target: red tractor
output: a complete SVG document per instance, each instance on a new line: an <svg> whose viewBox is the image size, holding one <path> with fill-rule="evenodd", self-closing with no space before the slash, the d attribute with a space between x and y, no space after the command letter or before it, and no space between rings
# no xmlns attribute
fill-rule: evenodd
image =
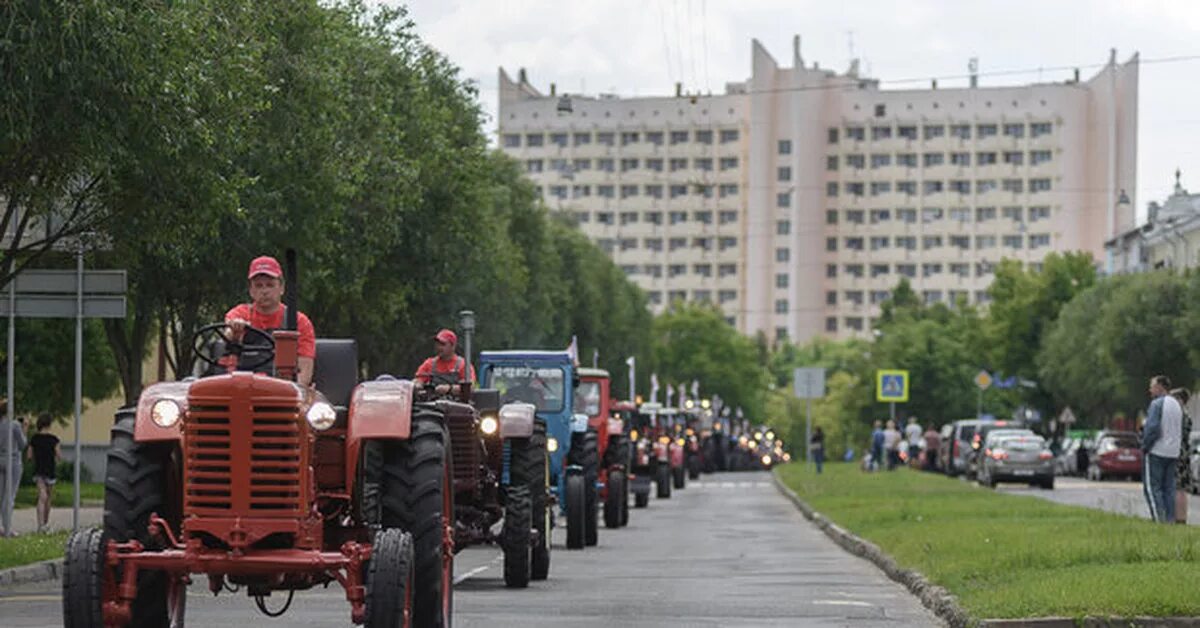
<svg viewBox="0 0 1200 628"><path fill-rule="evenodd" d="M576 389L575 412L588 415L588 431L596 433L598 457L600 462L598 471L599 497L603 501L605 527L616 528L627 525L629 484L628 474L629 442L623 419L609 411L613 402L610 396L610 376L606 370L592 368L579 368L580 384Z"/></svg>
<svg viewBox="0 0 1200 628"><path fill-rule="evenodd" d="M635 507L642 508L648 505L652 478L654 477L653 438L649 415L641 413L635 403L624 401L614 401L610 409L613 416L621 420L628 436L628 457L626 458L629 492L633 495Z"/></svg>
<svg viewBox="0 0 1200 628"><path fill-rule="evenodd" d="M243 342L225 342L224 322L206 326L197 333L200 359L219 369L219 375L147 386L136 407L118 411L108 454L103 528L76 531L68 541L63 577L64 624L69 627L132 626L182 626L191 575L205 575L213 594L245 588L262 612L275 617L285 611L296 591L336 583L343 587L353 623L374 626L447 625L450 618L452 520L445 517L448 473L441 426L419 420L411 383L388 377L358 383L357 349L354 340L317 340L315 389L296 384L298 334L295 322L295 296L290 294L284 330L247 329ZM360 456L368 443L385 450L381 481L368 491ZM414 536L438 538L437 556L414 555ZM416 570L423 560L437 560L435 583L422 581ZM421 606L433 610L434 621L422 622L414 611ZM267 597L286 592L286 601L268 609ZM295 286L294 254L289 254L289 288ZM421 522L416 529L395 525L400 519Z"/></svg>
<svg viewBox="0 0 1200 628"><path fill-rule="evenodd" d="M655 402L642 403L639 409L637 423L634 428L638 430L633 473L654 478L657 498L670 498L673 484L676 488L683 488L686 477L684 467L684 452L682 438L675 435L675 418L678 413L677 409L663 406Z"/></svg>

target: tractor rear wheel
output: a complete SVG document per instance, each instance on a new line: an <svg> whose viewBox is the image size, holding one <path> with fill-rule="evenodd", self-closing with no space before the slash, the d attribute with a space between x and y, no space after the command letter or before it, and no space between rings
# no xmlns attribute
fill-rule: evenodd
<svg viewBox="0 0 1200 628"><path fill-rule="evenodd" d="M567 549L582 549L584 545L585 507L586 509L585 481L584 476L577 472L572 472L567 475L565 489L567 528Z"/></svg>
<svg viewBox="0 0 1200 628"><path fill-rule="evenodd" d="M504 578L506 586L510 588L527 588L531 575L530 559L531 555L530 541L532 528L531 515L530 486L523 483L513 483L507 488L503 532ZM513 447L514 453L518 446L515 442Z"/></svg>
<svg viewBox="0 0 1200 628"><path fill-rule="evenodd" d="M568 464L574 464L582 467L585 484L585 514L584 523L585 545L594 546L598 544L598 521L599 499L597 485L599 472L598 434L593 428L573 437L574 445L571 449Z"/></svg>
<svg viewBox="0 0 1200 628"><path fill-rule="evenodd" d="M688 478L692 480L698 480L701 474L701 463L698 456L693 456L688 459L687 467L688 465Z"/></svg>
<svg viewBox="0 0 1200 628"><path fill-rule="evenodd" d="M549 459L546 448L546 424L541 422L535 422L533 433L528 441L528 448L519 451L514 448L510 466L516 475L512 482L522 481L529 486L532 528L536 533L536 539L531 550L531 580L544 580L548 578L550 562L550 539L553 512L548 506L548 475Z"/></svg>
<svg viewBox="0 0 1200 628"><path fill-rule="evenodd" d="M686 487L686 471L683 466L681 466L676 468L672 469L674 488L682 490Z"/></svg>
<svg viewBox="0 0 1200 628"><path fill-rule="evenodd" d="M649 491L642 493L635 493L634 504L636 508L643 508L648 506L649 500Z"/></svg>
<svg viewBox="0 0 1200 628"><path fill-rule="evenodd" d="M375 535L370 559L365 568L365 627L370 628L412 628L414 570L412 536L397 528L380 529Z"/></svg>
<svg viewBox="0 0 1200 628"><path fill-rule="evenodd" d="M629 500L630 482L627 473L622 470L621 475L622 484L621 488L622 496L619 504L620 514L619 518L621 527L627 526L629 518Z"/></svg>
<svg viewBox="0 0 1200 628"><path fill-rule="evenodd" d="M671 497L671 472L668 464L664 462L660 462L657 466L656 471L656 476L657 498L664 499Z"/></svg>
<svg viewBox="0 0 1200 628"><path fill-rule="evenodd" d="M107 457L103 530L77 532L71 539L68 549L63 584L64 624L69 627L98 627L103 625L102 604L116 599L121 568L107 569L104 563L105 546L110 539L119 542L137 540L150 549L158 548L160 543L149 535L150 514L159 514L175 528L180 517L179 498L182 494L182 486L171 486L179 495L173 498L168 495L169 479L177 484L179 478L178 459L171 456L171 449L162 445L137 443L134 439L135 409L126 407L117 413ZM136 597L131 608L131 626L182 626L185 604L181 586L171 582L166 573L156 570L143 569L138 572Z"/></svg>
<svg viewBox="0 0 1200 628"><path fill-rule="evenodd" d="M383 528L400 528L412 535L414 576L413 599L413 625L439 628L451 626L453 599L453 531L454 521L450 438L446 429L443 414L434 407L414 403L410 438L405 441L392 441L384 444L380 508Z"/></svg>
<svg viewBox="0 0 1200 628"><path fill-rule="evenodd" d="M608 473L607 496L604 503L604 511L605 527L610 528L617 528L621 526L622 508L626 503L626 497L625 493L626 483L624 471L612 470Z"/></svg>

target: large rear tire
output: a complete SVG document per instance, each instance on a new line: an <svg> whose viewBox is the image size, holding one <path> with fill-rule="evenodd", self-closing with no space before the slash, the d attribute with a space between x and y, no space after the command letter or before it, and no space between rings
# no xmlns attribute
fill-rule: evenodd
<svg viewBox="0 0 1200 628"><path fill-rule="evenodd" d="M522 462L520 471L530 487L532 525L537 537L531 551L531 580L547 580L551 559L551 537L553 512L548 503L549 487L549 455L547 451L546 424L541 422L535 422L533 433L530 439L530 450L533 454Z"/></svg>
<svg viewBox="0 0 1200 628"><path fill-rule="evenodd" d="M572 447L570 460L567 464L575 464L582 467L585 484L585 506L584 525L585 543L588 547L598 545L598 528L599 498L597 486L599 471L598 433L592 428L587 431L573 439L576 446Z"/></svg>
<svg viewBox="0 0 1200 628"><path fill-rule="evenodd" d="M628 526L629 516L629 502L630 482L627 474L622 470L622 496L619 503L620 513L620 527Z"/></svg>
<svg viewBox="0 0 1200 628"><path fill-rule="evenodd" d="M510 588L527 588L531 578L531 550L530 543L532 526L531 517L530 487L524 483L514 483L507 488L503 531L504 577L506 586ZM518 445L513 443L514 453Z"/></svg>
<svg viewBox="0 0 1200 628"><path fill-rule="evenodd" d="M672 469L674 488L682 490L686 487L686 470L681 466L676 468Z"/></svg>
<svg viewBox="0 0 1200 628"><path fill-rule="evenodd" d="M605 526L611 529L621 527L622 508L626 503L625 489L626 483L624 472L619 470L610 470L608 474L607 491L607 497L604 504L604 512Z"/></svg>
<svg viewBox="0 0 1200 628"><path fill-rule="evenodd" d="M414 573L412 536L398 528L380 529L375 535L371 557L366 567L365 626L369 628L411 628L412 623Z"/></svg>
<svg viewBox="0 0 1200 628"><path fill-rule="evenodd" d="M453 601L453 540L452 533L454 522L450 439L441 412L432 407L416 405L413 410L411 433L408 441L393 441L384 444L384 464L380 489L382 524L384 528L399 528L412 534L414 575L413 600L413 625L440 628L451 626Z"/></svg>
<svg viewBox="0 0 1200 628"><path fill-rule="evenodd" d="M660 462L657 466L656 473L656 484L657 492L656 497L662 499L669 499L671 496L671 472L668 464L664 462Z"/></svg>
<svg viewBox="0 0 1200 628"><path fill-rule="evenodd" d="M135 409L127 408L117 412L107 457L103 530L84 531L74 534L68 547L63 584L64 625L70 628L103 627L102 604L115 597L121 569L109 570L104 567L103 556L107 542L137 540L151 550L159 546L159 542L149 536L150 514L162 515L178 532L180 486L174 486L179 495L170 499L167 484L172 480L178 481L178 460L171 456L171 448L158 444L141 444L134 441ZM163 627L183 624L185 602L178 582L172 583L164 571L144 569L138 572L136 597L131 608L131 626ZM106 582L111 575L118 580Z"/></svg>
<svg viewBox="0 0 1200 628"><path fill-rule="evenodd" d="M586 506L585 485L585 480L582 474L575 472L567 474L565 488L567 528L567 549L582 549L584 545L585 510Z"/></svg>
<svg viewBox="0 0 1200 628"><path fill-rule="evenodd" d="M701 463L698 456L693 456L688 459L688 478L692 480L698 480L701 474Z"/></svg>
<svg viewBox="0 0 1200 628"><path fill-rule="evenodd" d="M649 500L649 491L642 493L635 493L634 506L637 508L643 508L648 506Z"/></svg>

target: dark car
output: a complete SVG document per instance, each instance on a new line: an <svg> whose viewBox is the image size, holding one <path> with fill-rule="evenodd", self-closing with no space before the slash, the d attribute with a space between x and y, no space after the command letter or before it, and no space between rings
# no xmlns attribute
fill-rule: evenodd
<svg viewBox="0 0 1200 628"><path fill-rule="evenodd" d="M1134 432L1114 431L1102 431L1097 435L1089 452L1087 474L1088 479L1100 481L1112 477L1126 477L1132 480L1140 480L1142 475L1143 457L1138 434Z"/></svg>

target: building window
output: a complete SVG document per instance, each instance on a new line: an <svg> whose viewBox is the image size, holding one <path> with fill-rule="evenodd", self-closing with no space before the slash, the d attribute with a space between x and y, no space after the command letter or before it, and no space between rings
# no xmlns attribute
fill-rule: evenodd
<svg viewBox="0 0 1200 628"><path fill-rule="evenodd" d="M941 263L926 263L922 265L922 277L930 277L941 274L943 267Z"/></svg>
<svg viewBox="0 0 1200 628"><path fill-rule="evenodd" d="M884 290L875 290L870 292L870 302L873 304L881 304L890 298L890 291Z"/></svg>
<svg viewBox="0 0 1200 628"><path fill-rule="evenodd" d="M1047 150L1030 151L1030 161L1031 165L1036 166L1041 164L1050 162L1052 159L1052 152Z"/></svg>
<svg viewBox="0 0 1200 628"><path fill-rule="evenodd" d="M731 249L736 248L737 244L737 238L732 236L723 236L718 239L718 247L720 251L725 251Z"/></svg>
<svg viewBox="0 0 1200 628"><path fill-rule="evenodd" d="M904 223L911 224L916 223L917 219L917 213L916 209L910 208L901 208L896 210L896 220Z"/></svg>
<svg viewBox="0 0 1200 628"><path fill-rule="evenodd" d="M791 222L788 220L779 220L776 224L776 231L777 235L789 235L791 230Z"/></svg>
<svg viewBox="0 0 1200 628"><path fill-rule="evenodd" d="M949 265L949 273L964 278L969 276L969 264L965 263L953 263Z"/></svg>
<svg viewBox="0 0 1200 628"><path fill-rule="evenodd" d="M622 251L635 250L637 247L637 240L634 238L624 238L620 240L620 250Z"/></svg>
<svg viewBox="0 0 1200 628"><path fill-rule="evenodd" d="M1020 235L1007 235L1002 237L1002 244L1004 248L1019 249L1023 248L1023 243L1024 237Z"/></svg>
<svg viewBox="0 0 1200 628"><path fill-rule="evenodd" d="M1003 130L1004 136L1018 138L1024 137L1025 133L1025 123L1010 123L1004 125Z"/></svg>
<svg viewBox="0 0 1200 628"><path fill-rule="evenodd" d="M838 197L838 184L835 182L828 182L826 185L826 193L827 197Z"/></svg>
<svg viewBox="0 0 1200 628"><path fill-rule="evenodd" d="M916 264L907 263L905 264L897 264L895 268L897 274L898 274L911 279L916 277Z"/></svg>
<svg viewBox="0 0 1200 628"><path fill-rule="evenodd" d="M876 104L874 108L874 112L875 116L881 118L886 116L886 104Z"/></svg>
<svg viewBox="0 0 1200 628"><path fill-rule="evenodd" d="M515 148L520 147L521 142L519 134L504 134L503 139L503 144L505 148Z"/></svg>
<svg viewBox="0 0 1200 628"><path fill-rule="evenodd" d="M1036 249L1050 246L1050 234L1034 234L1029 236L1029 249Z"/></svg>
<svg viewBox="0 0 1200 628"><path fill-rule="evenodd" d="M1023 165L1024 159L1024 153L1019 151L1005 151L1003 154L1003 163L1016 166Z"/></svg>
<svg viewBox="0 0 1200 628"><path fill-rule="evenodd" d="M596 140L597 144L612 147L615 143L615 132L598 132L596 135Z"/></svg>
<svg viewBox="0 0 1200 628"><path fill-rule="evenodd" d="M669 164L670 172L674 172L687 169L687 158L671 158Z"/></svg>
<svg viewBox="0 0 1200 628"><path fill-rule="evenodd" d="M827 317L825 323L825 328L827 332L836 332L838 329L838 319L835 317Z"/></svg>
<svg viewBox="0 0 1200 628"><path fill-rule="evenodd" d="M658 146L663 145L664 133L660 131L656 132L646 132L645 137L646 142L653 145Z"/></svg>
<svg viewBox="0 0 1200 628"><path fill-rule="evenodd" d="M723 304L731 302L736 300L737 296L736 290L720 290L718 293L718 299L719 303Z"/></svg>
<svg viewBox="0 0 1200 628"><path fill-rule="evenodd" d="M982 194L994 191L997 187L997 182L994 180L976 180L976 194Z"/></svg>
<svg viewBox="0 0 1200 628"><path fill-rule="evenodd" d="M652 184L650 185L646 185L644 189L646 196L656 199L659 199L663 198L663 186L658 184Z"/></svg>
<svg viewBox="0 0 1200 628"><path fill-rule="evenodd" d="M539 159L532 159L526 161L526 167L528 173L541 173L543 170L543 160Z"/></svg>
<svg viewBox="0 0 1200 628"><path fill-rule="evenodd" d="M655 252L661 252L663 248L663 240L660 238L645 238L642 245L648 250Z"/></svg>
<svg viewBox="0 0 1200 628"><path fill-rule="evenodd" d="M674 145L682 143L687 143L689 140L689 131L670 131L670 144Z"/></svg>
<svg viewBox="0 0 1200 628"><path fill-rule="evenodd" d="M897 166L900 166L908 168L916 168L918 164L916 153L901 153L896 155L896 160Z"/></svg>
<svg viewBox="0 0 1200 628"><path fill-rule="evenodd" d="M683 211L670 211L669 214L669 224L674 225L687 222L687 212Z"/></svg>
<svg viewBox="0 0 1200 628"><path fill-rule="evenodd" d="M950 180L950 191L962 195L966 195L970 194L971 184L970 180Z"/></svg>
<svg viewBox="0 0 1200 628"><path fill-rule="evenodd" d="M875 251L889 248L889 238L886 236L872 236L870 239L870 250Z"/></svg>
<svg viewBox="0 0 1200 628"><path fill-rule="evenodd" d="M827 132L827 142L831 144L835 144L839 142L838 136L839 132L837 128L829 128Z"/></svg>
<svg viewBox="0 0 1200 628"><path fill-rule="evenodd" d="M720 131L720 142L723 143L737 142L739 138L739 131L736 129L726 129Z"/></svg>
<svg viewBox="0 0 1200 628"><path fill-rule="evenodd" d="M987 290L976 290L975 293L975 299L977 304L985 304L991 301L991 297Z"/></svg>
<svg viewBox="0 0 1200 628"><path fill-rule="evenodd" d="M865 129L860 126L851 126L846 128L845 132L846 138L856 141L863 141L865 138ZM836 129L835 131L831 136L831 140L836 141Z"/></svg>
<svg viewBox="0 0 1200 628"><path fill-rule="evenodd" d="M539 133L540 134L526 134L526 147L540 147L544 145L544 135Z"/></svg>
<svg viewBox="0 0 1200 628"><path fill-rule="evenodd" d="M591 133L582 132L578 132L573 134L573 141L575 146L581 146L590 144L592 139Z"/></svg>
<svg viewBox="0 0 1200 628"><path fill-rule="evenodd" d="M647 223L655 225L662 225L662 212L656 211L652 212L647 212L644 218Z"/></svg>
<svg viewBox="0 0 1200 628"><path fill-rule="evenodd" d="M777 299L774 304L775 314L788 314L788 299Z"/></svg>
<svg viewBox="0 0 1200 628"><path fill-rule="evenodd" d="M673 199L687 195L687 185L681 185L675 184L670 186L669 193L670 198Z"/></svg>
<svg viewBox="0 0 1200 628"><path fill-rule="evenodd" d="M552 133L550 136L550 142L555 145L561 148L565 148L568 144L568 135L565 133Z"/></svg>
<svg viewBox="0 0 1200 628"><path fill-rule="evenodd" d="M643 274L647 275L653 278L661 278L662 274L662 266L655 264L648 264L643 267Z"/></svg>
<svg viewBox="0 0 1200 628"><path fill-rule="evenodd" d="M950 133L952 137L965 140L971 138L971 126L968 124L959 124L957 125L952 125L950 129Z"/></svg>
<svg viewBox="0 0 1200 628"><path fill-rule="evenodd" d="M970 222L971 220L971 209L968 207L959 207L949 209L949 219L953 221L957 221L961 223Z"/></svg>
<svg viewBox="0 0 1200 628"><path fill-rule="evenodd" d="M674 237L670 239L668 244L669 250L673 252L677 250L682 249L686 247L686 238Z"/></svg>
<svg viewBox="0 0 1200 628"><path fill-rule="evenodd" d="M578 223L589 223L591 219L591 215L590 212L582 211L575 213L575 217Z"/></svg>
<svg viewBox="0 0 1200 628"><path fill-rule="evenodd" d="M724 198L738 195L738 184L721 184L719 187L719 197Z"/></svg>
<svg viewBox="0 0 1200 628"><path fill-rule="evenodd" d="M602 198L606 198L610 199L615 198L615 189L613 185L597 185L597 196Z"/></svg>
<svg viewBox="0 0 1200 628"><path fill-rule="evenodd" d="M1020 222L1022 218L1023 212L1021 207L1005 207L1001 209L1001 214L1004 219Z"/></svg>
<svg viewBox="0 0 1200 628"><path fill-rule="evenodd" d="M846 274L852 277L857 278L862 278L864 273L864 269L862 264L847 264L845 267Z"/></svg>
<svg viewBox="0 0 1200 628"><path fill-rule="evenodd" d="M591 170L592 164L591 159L575 159L572 163L572 169L577 172Z"/></svg>
<svg viewBox="0 0 1200 628"><path fill-rule="evenodd" d="M979 124L977 127L977 134L979 139L983 139L996 136L997 132L998 132L997 125L993 124Z"/></svg>
<svg viewBox="0 0 1200 628"><path fill-rule="evenodd" d="M708 172L712 171L713 167L713 162L711 158L698 158L693 161L694 169L701 171Z"/></svg>
<svg viewBox="0 0 1200 628"><path fill-rule="evenodd" d="M775 254L775 258L777 262L788 262L790 259L790 250L787 248L781 247L776 249Z"/></svg>
<svg viewBox="0 0 1200 628"><path fill-rule="evenodd" d="M979 152L976 156L976 162L978 166L995 165L997 162L997 153L989 151L987 152Z"/></svg>
<svg viewBox="0 0 1200 628"><path fill-rule="evenodd" d="M923 236L922 241L922 248L925 250L930 250L943 247L943 241L942 236Z"/></svg>
<svg viewBox="0 0 1200 628"><path fill-rule="evenodd" d="M682 275L686 273L686 265L680 264L673 264L668 266L668 277L674 277Z"/></svg>
<svg viewBox="0 0 1200 628"><path fill-rule="evenodd" d="M647 294L649 304L653 305L657 305L661 304L662 296L662 291L652 291Z"/></svg>
<svg viewBox="0 0 1200 628"><path fill-rule="evenodd" d="M718 277L724 278L722 277L732 276L736 275L736 264L730 263L725 263L718 266Z"/></svg>
<svg viewBox="0 0 1200 628"><path fill-rule="evenodd" d="M943 210L940 208L928 207L922 209L922 220L924 223L928 223L941 220L943 217Z"/></svg>
<svg viewBox="0 0 1200 628"><path fill-rule="evenodd" d="M621 171L626 172L637 169L639 164L639 160L635 158L623 158L620 163Z"/></svg>
<svg viewBox="0 0 1200 628"><path fill-rule="evenodd" d="M996 218L996 207L980 207L976 209L976 222L984 222L992 220Z"/></svg>
<svg viewBox="0 0 1200 628"><path fill-rule="evenodd" d="M699 130L695 132L695 143L710 145L713 143L713 132L710 130Z"/></svg>
<svg viewBox="0 0 1200 628"><path fill-rule="evenodd" d="M550 162L550 170L557 172L564 172L568 170L568 163L566 159L551 159Z"/></svg>
<svg viewBox="0 0 1200 628"><path fill-rule="evenodd" d="M944 182L939 180L935 180L931 181L925 181L923 184L923 194L927 196L933 194L942 193L944 188Z"/></svg>
<svg viewBox="0 0 1200 628"><path fill-rule="evenodd" d="M845 158L846 165L857 170L862 170L865 166L865 156L861 154L847 154Z"/></svg>
<svg viewBox="0 0 1200 628"><path fill-rule="evenodd" d="M620 213L619 217L621 225L634 224L638 223L639 216L637 212L631 211L625 211Z"/></svg>
<svg viewBox="0 0 1200 628"><path fill-rule="evenodd" d="M911 251L916 250L916 236L897 236L895 239L896 248Z"/></svg>
<svg viewBox="0 0 1200 628"><path fill-rule="evenodd" d="M1032 222L1049 219L1050 215L1050 208L1047 206L1036 206L1034 207L1030 207L1028 211L1029 221Z"/></svg>
<svg viewBox="0 0 1200 628"><path fill-rule="evenodd" d="M882 276L886 276L889 272L890 268L888 264L872 264L870 268L870 274L871 278L876 278Z"/></svg>
<svg viewBox="0 0 1200 628"><path fill-rule="evenodd" d="M884 140L892 138L892 126L873 126L871 132L872 140Z"/></svg>
<svg viewBox="0 0 1200 628"><path fill-rule="evenodd" d="M851 210L846 210L846 222L852 224L857 224L862 225L865 221L865 215L863 210L853 209Z"/></svg>
<svg viewBox="0 0 1200 628"><path fill-rule="evenodd" d="M865 187L863 182L849 182L844 185L847 193L847 194L860 197L864 195Z"/></svg>
<svg viewBox="0 0 1200 628"><path fill-rule="evenodd" d="M846 326L849 330L854 331L862 331L863 327L863 319L860 317L847 317L845 320Z"/></svg>
<svg viewBox="0 0 1200 628"><path fill-rule="evenodd" d="M886 153L881 154L871 154L870 160L871 168L876 169L889 166L891 165L891 155Z"/></svg>
<svg viewBox="0 0 1200 628"><path fill-rule="evenodd" d="M597 212L596 216L597 220L597 223L604 225L614 225L614 212Z"/></svg>
<svg viewBox="0 0 1200 628"><path fill-rule="evenodd" d="M638 132L621 132L621 145L625 146L639 142L640 136Z"/></svg>
<svg viewBox="0 0 1200 628"><path fill-rule="evenodd" d="M826 223L829 225L834 225L838 224L838 214L837 210L826 210Z"/></svg>
<svg viewBox="0 0 1200 628"><path fill-rule="evenodd" d="M848 250L853 250L860 251L864 249L864 237L847 237L845 240L845 245Z"/></svg>
<svg viewBox="0 0 1200 628"><path fill-rule="evenodd" d="M597 170L604 172L614 172L615 166L615 161L610 158L602 158L597 160Z"/></svg>
<svg viewBox="0 0 1200 628"><path fill-rule="evenodd" d="M693 274L703 277L711 277L712 273L712 268L711 264L704 263L702 264L693 264Z"/></svg>
<svg viewBox="0 0 1200 628"><path fill-rule="evenodd" d="M673 303L677 302L686 301L686 290L670 290L668 294L669 301Z"/></svg>
<svg viewBox="0 0 1200 628"><path fill-rule="evenodd" d="M942 300L942 291L938 290L927 290L922 292L925 305L930 305L936 303L940 303Z"/></svg>
<svg viewBox="0 0 1200 628"><path fill-rule="evenodd" d="M838 157L831 155L826 157L826 171L838 171Z"/></svg>
<svg viewBox="0 0 1200 628"><path fill-rule="evenodd" d="M1052 133L1052 124L1047 122L1048 123L1034 123L1030 125L1031 137L1036 138L1044 135L1048 135Z"/></svg>
<svg viewBox="0 0 1200 628"><path fill-rule="evenodd" d="M785 289L789 287L789 275L785 273L776 273L775 276L775 287L778 289ZM834 268L836 269L836 265Z"/></svg>
<svg viewBox="0 0 1200 628"><path fill-rule="evenodd" d="M826 274L827 278L836 278L838 273L837 272L837 264L827 264L826 269Z"/></svg>
<svg viewBox="0 0 1200 628"><path fill-rule="evenodd" d="M615 240L611 238L602 238L597 241L597 245L606 253L611 254L615 247Z"/></svg>
<svg viewBox="0 0 1200 628"><path fill-rule="evenodd" d="M985 249L994 248L996 244L996 238L992 235L983 235L979 236L976 236L976 249Z"/></svg>
<svg viewBox="0 0 1200 628"><path fill-rule="evenodd" d="M837 250L837 238L833 237L829 237L826 241L826 250L832 252Z"/></svg>
<svg viewBox="0 0 1200 628"><path fill-rule="evenodd" d="M891 192L891 183L886 181L881 182L872 182L870 185L870 190L871 196L877 196Z"/></svg>
<svg viewBox="0 0 1200 628"><path fill-rule="evenodd" d="M943 137L945 133L945 125L935 125L933 126L924 126L924 140L930 140Z"/></svg>
<svg viewBox="0 0 1200 628"><path fill-rule="evenodd" d="M994 270L992 264L988 262L979 262L975 264L976 268L976 277L982 277L993 274Z"/></svg>
<svg viewBox="0 0 1200 628"><path fill-rule="evenodd" d="M890 209L874 209L870 211L869 219L871 224L877 224L890 221Z"/></svg>
<svg viewBox="0 0 1200 628"><path fill-rule="evenodd" d="M1024 192L1024 181L1021 179L1004 179L1001 183L1002 191L1009 192L1016 194Z"/></svg>
<svg viewBox="0 0 1200 628"><path fill-rule="evenodd" d="M550 195L560 200L565 200L568 195L568 190L567 186L563 185L550 186Z"/></svg>
<svg viewBox="0 0 1200 628"><path fill-rule="evenodd" d="M789 207L790 203L790 193L785 192L781 193L777 193L777 207L781 208L785 208Z"/></svg>
<svg viewBox="0 0 1200 628"><path fill-rule="evenodd" d="M826 291L826 304L832 306L837 304L837 291Z"/></svg>
<svg viewBox="0 0 1200 628"><path fill-rule="evenodd" d="M952 152L950 155L951 163L952 165L962 167L970 167L970 153L966 152Z"/></svg>
<svg viewBox="0 0 1200 628"><path fill-rule="evenodd" d="M964 251L970 249L970 236L966 235L950 235L949 240L950 246Z"/></svg>
<svg viewBox="0 0 1200 628"><path fill-rule="evenodd" d="M720 170L725 171L735 169L738 167L738 157L725 157L720 159Z"/></svg>
<svg viewBox="0 0 1200 628"><path fill-rule="evenodd" d="M1038 178L1036 179L1030 179L1029 184L1030 192L1033 193L1047 191L1051 190L1051 182L1049 178Z"/></svg>
<svg viewBox="0 0 1200 628"><path fill-rule="evenodd" d="M917 126L900 126L897 131L898 137L908 140L917 140Z"/></svg>
<svg viewBox="0 0 1200 628"><path fill-rule="evenodd" d="M781 182L787 182L791 180L791 168L786 166L782 166L777 168L777 180Z"/></svg>
<svg viewBox="0 0 1200 628"><path fill-rule="evenodd" d="M926 153L923 155L924 167L932 167L944 165L945 157L944 153L936 152L934 153Z"/></svg>
<svg viewBox="0 0 1200 628"><path fill-rule="evenodd" d="M737 222L737 211L733 210L723 210L719 212L718 217L719 224L729 224Z"/></svg>
<svg viewBox="0 0 1200 628"><path fill-rule="evenodd" d="M792 151L792 145L791 140L783 139L785 140L778 140L777 145L777 153L780 155L790 155Z"/></svg>

